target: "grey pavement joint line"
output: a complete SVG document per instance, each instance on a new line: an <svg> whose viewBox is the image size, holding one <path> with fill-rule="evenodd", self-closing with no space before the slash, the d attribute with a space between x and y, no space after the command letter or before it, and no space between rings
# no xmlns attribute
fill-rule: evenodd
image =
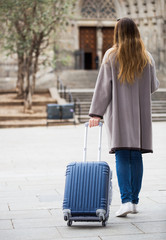
<svg viewBox="0 0 166 240"><path fill-rule="evenodd" d="M98 236L99 239L102 240L103 240L102 237Z"/></svg>
<svg viewBox="0 0 166 240"><path fill-rule="evenodd" d="M57 231L63 240L63 237L61 233L62 232L60 232L58 227L55 227Z"/></svg>
<svg viewBox="0 0 166 240"><path fill-rule="evenodd" d="M54 215L51 213L51 209L48 209L49 214L52 216Z"/></svg>
<svg viewBox="0 0 166 240"><path fill-rule="evenodd" d="M15 229L14 224L12 219L11 218L11 222L13 229Z"/></svg>
<svg viewBox="0 0 166 240"><path fill-rule="evenodd" d="M11 211L9 203L7 204L8 206L9 211Z"/></svg>
<svg viewBox="0 0 166 240"><path fill-rule="evenodd" d="M134 226L140 231L144 234L146 233L140 229L136 224L132 223L130 223Z"/></svg>
<svg viewBox="0 0 166 240"><path fill-rule="evenodd" d="M158 203L158 202L154 200L149 197L146 198L156 203Z"/></svg>
<svg viewBox="0 0 166 240"><path fill-rule="evenodd" d="M61 195L58 190L55 189L55 191L60 197Z"/></svg>

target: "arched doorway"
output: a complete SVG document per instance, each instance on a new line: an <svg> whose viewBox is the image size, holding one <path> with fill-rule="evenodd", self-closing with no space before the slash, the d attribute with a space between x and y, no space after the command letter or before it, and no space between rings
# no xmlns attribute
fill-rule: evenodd
<svg viewBox="0 0 166 240"><path fill-rule="evenodd" d="M96 27L80 27L79 30L79 37L80 51L82 54L82 61L81 65L83 69L89 70L98 69L99 65L99 62L103 56L107 49L109 49L113 44L113 37L114 27L103 27L99 29ZM100 37L98 37L98 31L102 32L101 33L101 40L100 39ZM101 56L98 55L100 54ZM101 51L101 55L100 53Z"/></svg>
<svg viewBox="0 0 166 240"><path fill-rule="evenodd" d="M96 69L95 63L96 53L97 42L96 33L96 27L80 27L79 32L80 51L81 50L82 50L84 55L83 60L84 61L83 66L84 64L84 69L90 70L91 69Z"/></svg>
<svg viewBox="0 0 166 240"><path fill-rule="evenodd" d="M84 22L84 25L79 25L79 50L76 54L76 65L78 68L85 69L89 70L98 69L105 51L113 45L113 36L114 26L113 22L116 22L116 13L114 4L114 0L104 0L106 1L98 0L82 0L80 7L81 18L81 22Z"/></svg>

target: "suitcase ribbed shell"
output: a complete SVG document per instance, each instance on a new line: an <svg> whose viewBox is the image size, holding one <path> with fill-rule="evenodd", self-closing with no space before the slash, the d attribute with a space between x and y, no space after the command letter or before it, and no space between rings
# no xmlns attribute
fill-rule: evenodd
<svg viewBox="0 0 166 240"><path fill-rule="evenodd" d="M108 208L110 180L110 168L106 162L77 162L67 165L66 176L65 193L64 194L63 209L70 209L72 216L96 216L96 209L103 209L108 213Z"/></svg>

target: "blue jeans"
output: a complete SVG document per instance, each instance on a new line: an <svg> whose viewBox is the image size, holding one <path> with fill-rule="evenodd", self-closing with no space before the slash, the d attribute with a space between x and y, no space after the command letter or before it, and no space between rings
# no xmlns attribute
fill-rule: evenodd
<svg viewBox="0 0 166 240"><path fill-rule="evenodd" d="M139 193L141 189L142 180L143 172L143 168L142 155L140 151L132 150L116 150L115 154L116 158L116 169L119 187L120 188L121 198L122 203L131 202L137 204L139 200Z"/></svg>

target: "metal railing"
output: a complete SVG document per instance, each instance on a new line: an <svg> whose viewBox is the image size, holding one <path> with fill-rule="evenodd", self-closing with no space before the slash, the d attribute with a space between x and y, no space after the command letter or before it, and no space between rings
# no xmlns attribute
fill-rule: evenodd
<svg viewBox="0 0 166 240"><path fill-rule="evenodd" d="M75 112L76 113L78 109L78 119L80 123L81 121L81 117L80 119L81 113L81 106L79 98L75 98L74 100Z"/></svg>
<svg viewBox="0 0 166 240"><path fill-rule="evenodd" d="M81 108L80 99L78 98L73 98L72 94L70 90L70 89L67 88L60 79L58 75L57 82L57 89L61 98L64 98L67 102L72 103L74 103L74 108L75 114L78 110L78 119L80 123L81 110Z"/></svg>
<svg viewBox="0 0 166 240"><path fill-rule="evenodd" d="M65 98L66 100L66 86L64 86L62 82L59 78L58 76L57 81L57 89L59 93L61 98Z"/></svg>

